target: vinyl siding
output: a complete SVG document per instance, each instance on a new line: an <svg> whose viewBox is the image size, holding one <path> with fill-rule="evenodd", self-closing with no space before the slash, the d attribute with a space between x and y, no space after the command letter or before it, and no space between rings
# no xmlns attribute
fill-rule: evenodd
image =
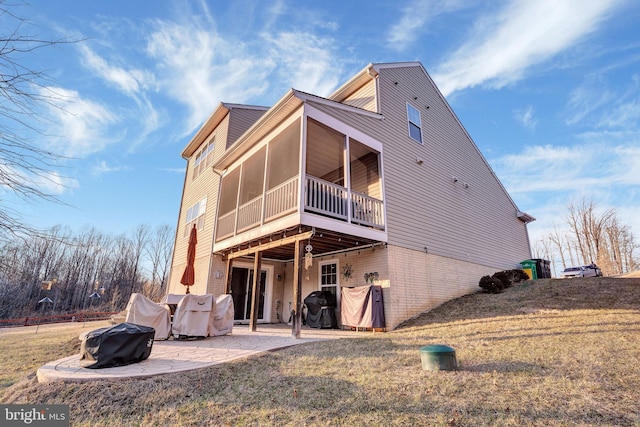
<svg viewBox="0 0 640 427"><path fill-rule="evenodd" d="M196 156L192 156L187 160L186 182L182 197L181 210L179 216L170 281L169 293L184 293L184 287L180 282L186 263L186 257L188 245L188 236L184 236L184 228L186 220L187 210L194 204L207 196L204 230L198 230L198 243L196 247L196 259L195 263L196 285L191 288L193 293L203 294L221 288L221 292L213 294L219 295L224 289L224 279L215 279L215 271L225 270L217 264L210 267L211 250L217 211L218 191L220 183L220 177L209 167L193 180L192 175ZM214 162L222 156L229 145L250 127L264 112L259 110L233 108L213 131L210 137L206 139L201 146L205 145L215 137L214 155Z"/></svg>
<svg viewBox="0 0 640 427"><path fill-rule="evenodd" d="M435 254L474 263L493 266L497 269L515 268L520 261L530 257L526 227L516 216L516 208L484 158L420 67L384 68L380 70L379 79L380 112L385 118L383 122L314 103L315 107L370 135L384 144L383 163L389 244ZM406 112L407 101L421 112L423 145L409 137ZM421 165L417 163L417 157L425 161ZM454 184L452 176L459 178Z"/></svg>
<svg viewBox="0 0 640 427"><path fill-rule="evenodd" d="M515 207L484 158L420 67L406 67L380 70L381 113L385 116L384 159L389 242L404 247L421 250L426 247L428 252L469 262L501 268L514 268L518 262L530 257L526 227L517 217ZM423 146L408 136L406 112L407 101L420 110L422 120ZM417 156L425 161L421 166L416 161ZM453 176L459 179L453 182Z"/></svg>
<svg viewBox="0 0 640 427"><path fill-rule="evenodd" d="M370 82L364 85L357 90L351 95L342 101L342 103L359 108L374 112L377 112L377 107L375 89L375 81L371 80Z"/></svg>
<svg viewBox="0 0 640 427"><path fill-rule="evenodd" d="M225 149L227 148L237 141L239 137L257 121L266 111L260 110L235 108L231 110L229 127L227 140Z"/></svg>

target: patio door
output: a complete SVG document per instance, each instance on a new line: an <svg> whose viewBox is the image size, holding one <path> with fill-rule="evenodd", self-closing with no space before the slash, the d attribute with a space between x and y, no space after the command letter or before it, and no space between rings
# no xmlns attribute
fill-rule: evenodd
<svg viewBox="0 0 640 427"><path fill-rule="evenodd" d="M241 322L250 321L252 294L254 270L250 268L238 267L232 267L232 274L231 291L235 309L234 320ZM258 320L265 320L265 302L267 298L267 270L261 270L261 282L259 292L257 316Z"/></svg>

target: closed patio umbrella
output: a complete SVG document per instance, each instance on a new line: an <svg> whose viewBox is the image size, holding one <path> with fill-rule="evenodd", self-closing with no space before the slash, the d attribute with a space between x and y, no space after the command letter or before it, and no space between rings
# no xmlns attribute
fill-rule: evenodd
<svg viewBox="0 0 640 427"><path fill-rule="evenodd" d="M190 286L194 285L195 279L194 265L197 240L197 236L196 225L194 224L191 230L188 244L187 259L187 265L184 272L180 282L187 287L186 294L190 294L189 287Z"/></svg>

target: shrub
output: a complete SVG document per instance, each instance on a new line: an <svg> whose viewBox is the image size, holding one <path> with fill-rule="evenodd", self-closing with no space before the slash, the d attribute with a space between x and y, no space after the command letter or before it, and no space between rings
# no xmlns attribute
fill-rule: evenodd
<svg viewBox="0 0 640 427"><path fill-rule="evenodd" d="M511 279L511 274L506 271L499 271L501 272L496 272L491 278L496 279L501 281L504 288L506 288L511 287L513 283Z"/></svg>
<svg viewBox="0 0 640 427"><path fill-rule="evenodd" d="M482 277L479 282L479 286L487 292L492 293L501 293L504 288L502 281L498 278L486 275Z"/></svg>
<svg viewBox="0 0 640 427"><path fill-rule="evenodd" d="M518 269L513 269L511 270L499 271L490 276L483 276L479 282L479 286L489 293L500 293L506 288L511 287L514 283L518 283L524 280L528 280L530 279L528 275L524 270Z"/></svg>

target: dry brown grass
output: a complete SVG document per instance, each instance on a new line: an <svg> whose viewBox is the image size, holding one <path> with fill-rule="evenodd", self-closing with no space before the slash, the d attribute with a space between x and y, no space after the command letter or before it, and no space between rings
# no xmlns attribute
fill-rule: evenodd
<svg viewBox="0 0 640 427"><path fill-rule="evenodd" d="M124 381L40 385L31 377L4 389L3 403L69 403L74 426L170 425L185 426L220 425L326 425L565 426L640 425L640 411L636 396L640 386L640 279L593 278L526 282L497 295L477 293L448 303L412 321L394 332L300 345L261 356L191 372ZM421 370L419 348L435 342L455 347L460 370L453 372L430 372ZM28 347L59 351L58 346L29 339ZM19 362L3 358L3 366Z"/></svg>

